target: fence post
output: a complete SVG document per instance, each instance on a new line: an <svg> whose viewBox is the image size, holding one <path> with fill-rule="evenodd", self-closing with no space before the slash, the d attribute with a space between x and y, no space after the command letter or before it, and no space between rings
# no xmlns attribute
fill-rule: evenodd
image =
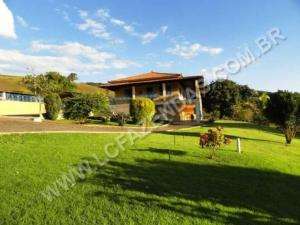
<svg viewBox="0 0 300 225"><path fill-rule="evenodd" d="M240 155L242 151L241 150L241 142L240 138L237 138L237 151Z"/></svg>

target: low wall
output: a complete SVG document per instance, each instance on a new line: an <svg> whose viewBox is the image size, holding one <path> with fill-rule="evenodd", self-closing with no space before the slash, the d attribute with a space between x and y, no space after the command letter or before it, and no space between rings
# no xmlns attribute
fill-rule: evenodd
<svg viewBox="0 0 300 225"><path fill-rule="evenodd" d="M38 115L40 112L40 104L37 102L30 102L10 101L0 101L0 115ZM42 113L45 113L45 108L43 103L42 102L41 109Z"/></svg>
<svg viewBox="0 0 300 225"><path fill-rule="evenodd" d="M112 112L121 113L125 113L129 114L130 108L130 107L129 103L125 103L123 104L111 105L110 108L111 106L111 110Z"/></svg>

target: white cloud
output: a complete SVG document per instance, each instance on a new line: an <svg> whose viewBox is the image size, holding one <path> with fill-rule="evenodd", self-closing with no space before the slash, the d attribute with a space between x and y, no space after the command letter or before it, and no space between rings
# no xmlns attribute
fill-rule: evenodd
<svg viewBox="0 0 300 225"><path fill-rule="evenodd" d="M109 40L111 39L110 35L111 36L106 30L106 26L100 22L94 21L96 20L89 19L85 19L83 23L79 24L78 25L78 29L82 31L87 31L95 37L103 38L104 39Z"/></svg>
<svg viewBox="0 0 300 225"><path fill-rule="evenodd" d="M98 9L96 14L97 14L98 17L104 20L105 20L111 17L108 10L106 9Z"/></svg>
<svg viewBox="0 0 300 225"><path fill-rule="evenodd" d="M61 45L47 44L37 41L35 41L31 43L31 49L35 52L48 51L56 54L62 56L81 57L89 60L96 63L97 62L104 62L111 59L115 59L116 57L114 54L102 51L100 51L92 47L81 44L77 42L68 42Z"/></svg>
<svg viewBox="0 0 300 225"><path fill-rule="evenodd" d="M87 20L91 20L89 22L93 21L94 25L97 24L102 24L101 34L102 32L106 35L104 37L100 34L99 36L99 28L91 27L89 33L97 37L101 37L107 40L112 39L111 35L108 31L107 33L107 27L105 26L111 25L119 27L123 30L128 34L132 36L134 36L140 39L142 44L147 44L151 42L156 38L157 38L159 34L163 34L167 31L168 27L166 26L161 26L159 30L155 32L151 32L141 33L137 32L134 26L127 22L118 18L112 17L108 9L98 9L96 13L96 18L94 18L88 17L88 13L85 11L79 11L79 14L81 18L85 20L85 23L81 24L78 25L79 29L83 30L82 28L87 26ZM123 42L116 38L114 42L118 43L122 43ZM109 33L109 37L107 37L108 35ZM89 29L84 29L87 30Z"/></svg>
<svg viewBox="0 0 300 225"><path fill-rule="evenodd" d="M77 28L82 31L87 31L87 32L95 37L104 39L105 40L109 41L114 44L124 43L123 42L123 40L117 38L113 38L111 34L111 33L108 32L106 26L103 22L90 18L87 12L85 11L80 11L79 9L79 15L83 21L82 23L78 24L77 23Z"/></svg>
<svg viewBox="0 0 300 225"><path fill-rule="evenodd" d="M24 27L27 28L28 26L28 24L23 17L20 16L16 16L16 18L19 24Z"/></svg>
<svg viewBox="0 0 300 225"><path fill-rule="evenodd" d="M55 10L58 14L62 16L65 21L70 22L71 22L71 20L68 12L65 10L64 9L56 8ZM65 6L66 9L67 9L69 8Z"/></svg>
<svg viewBox="0 0 300 225"><path fill-rule="evenodd" d="M83 10L79 10L78 13L79 11L79 15L81 18L85 18L88 17L88 12Z"/></svg>
<svg viewBox="0 0 300 225"><path fill-rule="evenodd" d="M110 20L112 24L119 26L123 26L127 24L123 21L118 19L113 18Z"/></svg>
<svg viewBox="0 0 300 225"><path fill-rule="evenodd" d="M148 32L146 33L141 36L142 44L146 44L152 42L158 35L158 33L156 32Z"/></svg>
<svg viewBox="0 0 300 225"><path fill-rule="evenodd" d="M159 34L165 34L168 28L168 26L161 26L159 30L160 31L154 32L148 32L144 34L140 35L140 36L142 43L143 44L147 44L151 42L159 36Z"/></svg>
<svg viewBox="0 0 300 225"><path fill-rule="evenodd" d="M211 55L215 55L219 54L224 50L221 48L215 48L204 46L198 43L191 44L187 43L182 43L184 44L175 44L175 46L166 50L168 53L179 56L186 59L191 59L197 56L201 53L207 53Z"/></svg>
<svg viewBox="0 0 300 225"><path fill-rule="evenodd" d="M16 39L17 37L16 32L15 34L14 20L12 12L9 9L6 5L3 0L0 0L0 36L7 38L11 38Z"/></svg>
<svg viewBox="0 0 300 225"><path fill-rule="evenodd" d="M30 54L15 50L0 49L0 64L1 72L14 73L18 73L23 74L28 72L28 69L32 69L37 73L53 70L67 74L71 72L75 72L81 75L98 74L107 69L122 69L139 66L140 65L130 60L118 58L116 55L85 45L75 42L70 42L59 45L49 44L36 41L31 43L31 50L34 51Z"/></svg>
<svg viewBox="0 0 300 225"><path fill-rule="evenodd" d="M159 67L165 68L169 68L173 66L174 65L174 61L168 61L166 62L156 62L156 65Z"/></svg>
<svg viewBox="0 0 300 225"><path fill-rule="evenodd" d="M164 34L164 32L165 34L168 28L168 26L161 26L161 28L160 28L162 33Z"/></svg>
<svg viewBox="0 0 300 225"><path fill-rule="evenodd" d="M16 16L16 19L18 23L19 24L23 27L26 28L30 28L31 30L38 31L39 29L38 27L30 26L28 22L22 17L20 16Z"/></svg>
<svg viewBox="0 0 300 225"><path fill-rule="evenodd" d="M133 35L134 36L138 36L138 35L135 30L135 28L131 25L122 20L115 18L111 16L110 15L108 12L104 18L105 19L109 19L109 22L113 25L117 26L121 28L126 32L129 34ZM98 10L98 14L99 12L101 10ZM102 17L103 19L103 16Z"/></svg>

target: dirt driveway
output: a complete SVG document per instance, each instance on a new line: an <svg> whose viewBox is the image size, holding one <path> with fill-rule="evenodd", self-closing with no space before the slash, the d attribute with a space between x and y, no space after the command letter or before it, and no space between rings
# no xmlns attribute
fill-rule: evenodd
<svg viewBox="0 0 300 225"><path fill-rule="evenodd" d="M44 121L40 123L34 122L30 119L10 117L0 117L0 133L4 134L7 133L23 133L56 132L64 132L69 133L73 132L92 133L110 133L115 132L115 133L135 131L138 132L145 132L146 130L141 127L131 127L123 126L125 127L115 126L101 125L77 124L69 122L63 121ZM146 131L163 131L174 130L186 127L187 126L171 125L163 126L156 128L152 128Z"/></svg>

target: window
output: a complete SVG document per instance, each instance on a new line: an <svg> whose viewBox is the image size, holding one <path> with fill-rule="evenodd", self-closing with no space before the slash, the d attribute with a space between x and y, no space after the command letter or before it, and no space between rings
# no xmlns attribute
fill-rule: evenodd
<svg viewBox="0 0 300 225"><path fill-rule="evenodd" d="M131 89L128 88L124 90L124 97L127 98L131 98L132 96L132 94Z"/></svg>
<svg viewBox="0 0 300 225"><path fill-rule="evenodd" d="M10 101L14 101L29 102L37 102L38 100L39 99L35 96L22 94L12 93L6 93L6 100Z"/></svg>
<svg viewBox="0 0 300 225"><path fill-rule="evenodd" d="M147 89L147 97L152 98L150 99L155 98L155 94L154 89L153 87L147 87L146 91Z"/></svg>

